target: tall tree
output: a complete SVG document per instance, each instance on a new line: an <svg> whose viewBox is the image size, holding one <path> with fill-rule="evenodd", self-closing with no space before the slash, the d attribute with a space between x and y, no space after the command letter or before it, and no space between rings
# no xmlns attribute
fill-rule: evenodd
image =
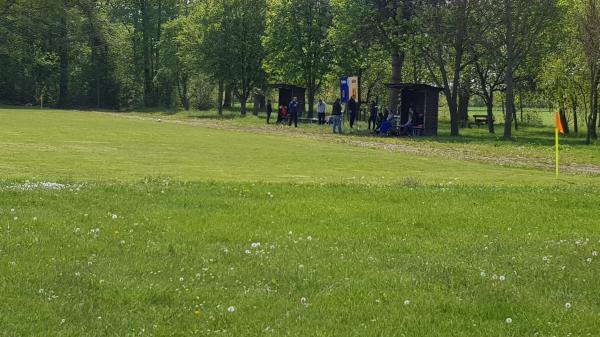
<svg viewBox="0 0 600 337"><path fill-rule="evenodd" d="M475 54L474 40L475 33L482 30L477 19L478 1L472 0L451 0L449 1L435 1L423 6L420 18L420 27L419 45L432 79L442 89L447 101L451 119L451 135L458 136L461 118L459 111L459 95L461 91L461 85L471 81L463 79L465 68L473 64L477 58Z"/></svg>
<svg viewBox="0 0 600 337"><path fill-rule="evenodd" d="M515 74L528 63L541 63L542 56L551 46L551 39L556 36L553 31L559 21L560 13L557 0L533 0L525 1L503 0L499 13L502 13L504 36L503 56L506 64L505 79L506 114L505 118L504 139L512 139L512 125L514 116L515 98L514 92L515 86Z"/></svg>
<svg viewBox="0 0 600 337"><path fill-rule="evenodd" d="M270 75L279 81L291 82L295 84L301 84L307 88L309 118L313 116L314 110L315 95L321 87L325 76L332 66L332 45L328 33L332 23L331 9L329 0L270 0L267 31L265 39L265 45L268 51L268 55L265 68Z"/></svg>
<svg viewBox="0 0 600 337"><path fill-rule="evenodd" d="M266 53L260 41L265 32L265 20L266 4L265 0L215 0L211 3L207 3L204 8L207 18L208 27L203 43L204 60L207 71L211 72L214 78L225 83L231 83L233 89L241 104L241 113L245 116L247 102L254 88L263 83L265 78L262 65Z"/></svg>
<svg viewBox="0 0 600 337"><path fill-rule="evenodd" d="M585 55L588 69L589 87L589 97L590 111L587 122L587 140L588 144L597 139L598 91L600 83L600 7L597 0L587 0L581 10L580 33L580 39Z"/></svg>

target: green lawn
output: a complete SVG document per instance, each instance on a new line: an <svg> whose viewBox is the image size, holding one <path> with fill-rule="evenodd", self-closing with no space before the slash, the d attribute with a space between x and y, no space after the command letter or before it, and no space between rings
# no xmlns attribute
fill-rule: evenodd
<svg viewBox="0 0 600 337"><path fill-rule="evenodd" d="M600 317L600 227L600 177L566 173L559 181L548 171L377 150L332 141L314 127L271 133L245 132L239 128L259 126L259 119L221 121L231 129L172 123L171 119L188 120L183 116L162 117L164 122L89 112L14 110L0 110L0 326L0 336L462 336L597 336ZM447 143L431 138L423 141L387 140L441 148ZM590 150L574 146L573 153ZM356 134L347 138L364 139L364 135ZM305 132L315 137L297 137ZM459 144L469 149L470 141Z"/></svg>

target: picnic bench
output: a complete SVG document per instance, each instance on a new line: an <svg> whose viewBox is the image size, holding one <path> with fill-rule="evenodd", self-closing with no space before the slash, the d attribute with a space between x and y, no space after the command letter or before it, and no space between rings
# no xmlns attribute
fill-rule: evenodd
<svg viewBox="0 0 600 337"><path fill-rule="evenodd" d="M318 118L299 117L298 117L298 121L299 123L308 124L318 123Z"/></svg>
<svg viewBox="0 0 600 337"><path fill-rule="evenodd" d="M471 128L473 124L477 125L478 128L482 126L483 125L487 125L488 123L488 116L486 115L473 115L473 122L472 122L468 124L469 128ZM494 119L493 117L492 122L495 122L495 118Z"/></svg>

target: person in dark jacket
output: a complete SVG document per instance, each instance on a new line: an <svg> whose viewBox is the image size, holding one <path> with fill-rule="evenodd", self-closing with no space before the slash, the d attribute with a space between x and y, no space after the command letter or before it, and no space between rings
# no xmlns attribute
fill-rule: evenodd
<svg viewBox="0 0 600 337"><path fill-rule="evenodd" d="M267 120L267 124L270 124L270 121L271 115L273 111L272 104L271 100L268 100L267 103L266 108Z"/></svg>
<svg viewBox="0 0 600 337"><path fill-rule="evenodd" d="M358 105L354 97L351 97L347 104L347 108L349 115L350 124L350 128L353 128L357 115L358 111Z"/></svg>
<svg viewBox="0 0 600 337"><path fill-rule="evenodd" d="M375 101L372 101L370 107L370 113L368 123L368 130L371 130L371 124L372 126L372 130L375 131L377 125L378 109L378 108Z"/></svg>
<svg viewBox="0 0 600 337"><path fill-rule="evenodd" d="M341 135L343 133L342 126L342 107L340 101L340 99L337 99L333 105L332 110L332 115L333 133L337 133L336 132L337 129Z"/></svg>
<svg viewBox="0 0 600 337"><path fill-rule="evenodd" d="M293 122L294 124L297 129L298 119L298 106L299 108L298 98L294 97L290 103L288 105L289 119L288 126L291 126Z"/></svg>

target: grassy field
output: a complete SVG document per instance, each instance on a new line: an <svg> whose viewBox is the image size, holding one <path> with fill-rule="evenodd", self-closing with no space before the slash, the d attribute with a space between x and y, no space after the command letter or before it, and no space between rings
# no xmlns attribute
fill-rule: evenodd
<svg viewBox="0 0 600 337"><path fill-rule="evenodd" d="M600 256L599 201L600 179L597 175L566 174L558 181L550 171L429 155L419 155L368 148L332 141L314 126L291 131L280 127L273 133L243 131L262 128L262 120L253 118L205 123L186 123L199 116L157 116L117 115L87 112L15 110L5 109L0 110L0 289L0 336L467 336L597 336L600 317ZM490 138L477 147L472 139L446 143L444 136L434 140L379 140L443 150L453 144L468 150L529 156L519 141L498 145ZM571 158L585 164L596 164L598 148L572 145ZM536 143L531 148L543 149L545 130L529 130ZM358 131L347 139L371 139Z"/></svg>

